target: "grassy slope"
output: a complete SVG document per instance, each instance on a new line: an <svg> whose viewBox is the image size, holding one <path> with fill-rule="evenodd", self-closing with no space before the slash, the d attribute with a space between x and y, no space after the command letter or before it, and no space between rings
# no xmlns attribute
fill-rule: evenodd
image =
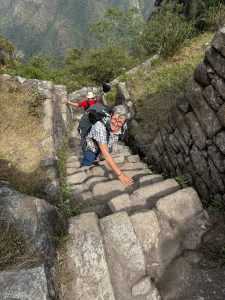
<svg viewBox="0 0 225 300"><path fill-rule="evenodd" d="M140 123L141 126L137 129L134 129L133 133L140 132L150 133L154 136L155 132L160 126L165 118L170 108L176 101L176 97L184 87L187 80L191 77L196 66L204 55L205 50L212 39L215 33L206 33L187 42L186 46L172 58L165 61L157 60L149 70L138 71L136 75L131 77L126 78L127 82L133 101L135 101L136 111L136 118Z"/></svg>
<svg viewBox="0 0 225 300"><path fill-rule="evenodd" d="M41 157L43 157L43 150L41 150L39 146L45 135L40 125L40 120L38 108L34 104L37 99L36 93L34 90L22 88L14 83L7 84L0 81L0 92L1 96L0 107L0 139L1 143L0 148L0 179L12 181L13 185L21 191L32 193L32 190L44 179L43 174L39 166Z"/></svg>

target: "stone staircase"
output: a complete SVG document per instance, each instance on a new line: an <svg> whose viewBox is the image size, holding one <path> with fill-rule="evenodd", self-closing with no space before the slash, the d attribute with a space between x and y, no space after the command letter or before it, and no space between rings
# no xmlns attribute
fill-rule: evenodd
<svg viewBox="0 0 225 300"><path fill-rule="evenodd" d="M81 157L78 133L74 131L69 143L71 151L67 164L67 181L70 186L71 194L69 199L71 207L80 207L81 211L80 215L70 218L68 232L71 238L65 243L64 248L58 253L62 277L60 288L60 299L67 300L98 300L102 299L109 300L113 299L120 300L150 300L161 299L160 292L157 288L157 283L170 263L185 249L196 249L200 244L202 235L207 231L209 224L207 213L203 210L201 202L197 194L193 188L180 189L179 184L173 179L165 179L159 174L153 174L146 164L142 163L137 155L132 155L130 149L122 143L115 145L113 155L115 161L126 174L134 179L134 184L128 187L123 185L111 170L105 161L100 161L90 168L79 168L79 161Z"/></svg>

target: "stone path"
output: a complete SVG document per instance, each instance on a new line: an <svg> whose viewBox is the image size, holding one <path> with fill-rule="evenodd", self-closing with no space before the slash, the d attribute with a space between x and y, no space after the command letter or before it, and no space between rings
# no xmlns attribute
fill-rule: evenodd
<svg viewBox="0 0 225 300"><path fill-rule="evenodd" d="M175 258L185 249L196 249L200 244L202 235L206 232L209 225L207 213L203 209L197 193L191 188L180 189L179 184L173 179L164 179L160 174L153 174L146 164L142 163L137 155L133 155L129 148L122 143L115 146L113 154L115 161L125 173L134 179L134 184L129 187L124 186L110 169L105 161L98 162L89 169L79 168L79 162L81 158L78 133L74 131L69 142L71 153L67 163L67 175L66 179L71 188L71 195L69 199L71 207L81 206L81 214L69 219L69 227L68 232L71 237L66 243L60 257L61 274L67 274L66 279L61 280L60 299L67 300L109 300L113 299L120 300L149 300L162 299L156 285L166 269Z"/></svg>

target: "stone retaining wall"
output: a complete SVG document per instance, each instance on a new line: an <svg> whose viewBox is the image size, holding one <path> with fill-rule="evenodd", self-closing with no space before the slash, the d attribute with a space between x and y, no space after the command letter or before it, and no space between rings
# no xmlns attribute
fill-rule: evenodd
<svg viewBox="0 0 225 300"><path fill-rule="evenodd" d="M37 88L37 91L43 99L43 115L41 119L41 125L46 134L44 140L40 144L40 148L45 149L45 154L40 162L40 166L45 170L48 175L49 181L45 188L45 192L52 197L57 196L59 191L59 187L58 176L56 168L56 163L57 159L56 154L63 142L68 130L69 130L72 119L72 110L62 101L67 95L65 86L58 85L54 85L51 81L45 81L34 79L26 79L18 76L14 77L5 74L1 75L1 79L7 82L15 82L22 85L28 85Z"/></svg>
<svg viewBox="0 0 225 300"><path fill-rule="evenodd" d="M213 199L217 201L225 201L225 178L224 174L225 170L225 27L216 34L216 36L206 51L205 56L196 69L193 76L186 85L185 89L179 96L175 106L171 108L166 121L150 147L147 157L147 161L154 164L157 170L170 176L174 176L184 174L188 177L199 193L202 198L208 200Z"/></svg>
<svg viewBox="0 0 225 300"><path fill-rule="evenodd" d="M147 142L152 138L140 135L132 137L135 145L130 145L133 151L137 152L143 156L150 165L154 165L156 171L161 172L168 176L186 175L191 184L195 186L201 197L206 200L225 201L225 180L224 176L225 168L225 83L225 28L222 28L217 34L209 47L206 51L204 59L200 62L194 73L192 78L188 81L184 90L178 97L176 105L172 107L163 126L152 143ZM134 111L132 107L132 100L125 83L118 83L118 87L119 101L129 107L132 114L134 117ZM129 128L140 126L134 118L129 124Z"/></svg>

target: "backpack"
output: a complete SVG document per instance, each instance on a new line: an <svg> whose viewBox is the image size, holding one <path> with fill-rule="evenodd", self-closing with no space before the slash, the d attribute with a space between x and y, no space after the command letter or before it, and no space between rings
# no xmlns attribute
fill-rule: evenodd
<svg viewBox="0 0 225 300"><path fill-rule="evenodd" d="M88 108L80 120L78 127L78 132L83 136L81 137L86 137L88 134L92 126L93 125L98 121L102 121L100 122L104 123L104 118L110 115L111 114L111 110L106 106L101 103L98 103L94 104Z"/></svg>
<svg viewBox="0 0 225 300"><path fill-rule="evenodd" d="M85 138L88 134L91 129L92 125L93 125L98 121L102 122L104 125L104 118L112 114L110 113L112 112L110 108L101 103L96 103L88 108L84 114L81 118L78 125L78 131L82 138ZM125 132L127 128L126 122L121 129L121 133L119 136L119 141L123 141Z"/></svg>

